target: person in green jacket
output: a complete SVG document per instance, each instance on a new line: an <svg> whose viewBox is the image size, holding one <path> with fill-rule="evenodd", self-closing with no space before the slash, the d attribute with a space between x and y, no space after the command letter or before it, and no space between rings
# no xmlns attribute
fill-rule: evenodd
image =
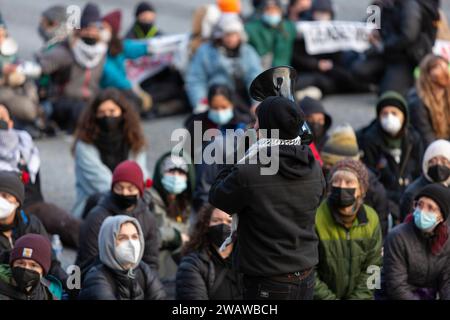
<svg viewBox="0 0 450 320"><path fill-rule="evenodd" d="M316 270L316 275L314 299L321 300L348 300L352 299L367 300L374 298L374 291L371 285L377 283L371 277L375 269L382 266L382 235L378 216L374 209L364 204L364 197L368 188L368 171L360 161L351 159L344 159L335 164L330 173L330 190L327 198L318 208L316 216L316 231L319 238L319 263Z"/></svg>
<svg viewBox="0 0 450 320"><path fill-rule="evenodd" d="M257 53L261 56L264 69L270 68L272 66L290 65L293 48L293 44L297 34L294 23L287 19L283 18L282 8L279 0L264 0L258 8L259 14L246 23L245 27L248 38L248 42L256 49Z"/></svg>

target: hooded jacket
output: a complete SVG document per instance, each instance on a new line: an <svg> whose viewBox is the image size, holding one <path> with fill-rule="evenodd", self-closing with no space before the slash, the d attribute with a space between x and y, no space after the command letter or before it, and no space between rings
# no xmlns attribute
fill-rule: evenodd
<svg viewBox="0 0 450 320"><path fill-rule="evenodd" d="M448 239L439 255L433 255L429 247L428 240L421 231L417 228L413 222L409 223L404 223L394 228L389 234L385 242L382 278L382 289L388 299L401 300L417 300L421 299L419 291L426 289L428 292L439 293L440 300L450 300L450 242Z"/></svg>
<svg viewBox="0 0 450 320"><path fill-rule="evenodd" d="M111 193L107 193L100 200L97 206L90 211L80 230L80 244L78 252L77 263L84 271L94 262L98 254L98 236L102 224L107 217L121 215L126 215L135 218L139 223L143 231L143 235L145 244L144 248L144 252L142 260L151 267L157 270L158 268L159 238L156 219L153 213L150 212L146 203L140 198L135 208L129 212L125 212L117 206L112 197Z"/></svg>
<svg viewBox="0 0 450 320"><path fill-rule="evenodd" d="M368 126L357 132L357 138L359 147L363 153L362 161L378 176L381 183L385 186L389 199L398 203L405 188L421 174L421 169L423 150L421 141L419 135L409 124L409 115L407 103L394 92L384 94L383 99L401 100L404 106L400 109L403 113L405 118L403 126L399 134L401 154L400 163L397 163L391 153L387 141L388 137L381 127L378 117Z"/></svg>
<svg viewBox="0 0 450 320"><path fill-rule="evenodd" d="M90 269L83 282L82 288L79 297L82 300L158 300L166 298L163 287L158 278L156 273L147 265L141 261L143 255L145 243L142 230L139 223L136 219L122 215L110 217L105 220L100 231L98 242L100 263ZM122 225L128 222L133 223L138 230L139 235L140 249L139 255L137 261L140 261L130 269L125 271L115 256L116 239Z"/></svg>
<svg viewBox="0 0 450 320"><path fill-rule="evenodd" d="M443 140L437 140L430 145L426 150L423 158L422 165L422 175L413 182L408 187L401 198L400 203L400 207L402 220L410 213L412 212L414 199L421 189L429 184L434 183L428 174L429 165L429 161L433 158L439 156L445 156L450 162L450 142ZM443 182L443 184L450 188L450 177L447 181Z"/></svg>
<svg viewBox="0 0 450 320"><path fill-rule="evenodd" d="M220 172L210 190L209 201L212 205L230 214L237 214L239 218L239 223L237 231L237 241L234 253L234 262L244 275L270 277L304 270L314 267L318 262L318 239L314 229L314 220L315 212L320 203L325 187L325 181L319 164L315 159L309 147L302 145L279 146L279 169L275 175L261 175L261 169L268 167L259 161L255 164L247 163L226 167Z"/></svg>

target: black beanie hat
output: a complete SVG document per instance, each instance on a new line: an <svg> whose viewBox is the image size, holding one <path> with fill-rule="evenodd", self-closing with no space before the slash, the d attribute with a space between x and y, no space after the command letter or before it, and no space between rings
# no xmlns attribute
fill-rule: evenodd
<svg viewBox="0 0 450 320"><path fill-rule="evenodd" d="M284 97L277 96L273 96L265 99L258 107L256 111L260 129L264 129L268 130L268 137L270 137L270 130L275 129L279 129L279 138L285 140L291 140L297 138L300 134L300 129L304 122L304 115L299 106L294 102Z"/></svg>
<svg viewBox="0 0 450 320"><path fill-rule="evenodd" d="M151 3L147 2L142 2L137 5L135 13L135 17L139 16L142 12L148 11L155 12L154 6Z"/></svg>
<svg viewBox="0 0 450 320"><path fill-rule="evenodd" d="M305 115L305 116L309 116L312 114L316 113L320 113L324 114L325 118L325 126L327 129L331 127L332 123L332 119L331 117L326 111L321 101L312 98L308 96L307 96L301 100L299 104L301 108Z"/></svg>
<svg viewBox="0 0 450 320"><path fill-rule="evenodd" d="M333 16L334 14L334 12L333 5L331 0L314 0L311 9L311 11L319 11L330 12Z"/></svg>
<svg viewBox="0 0 450 320"><path fill-rule="evenodd" d="M80 26L81 28L85 28L94 23L101 22L100 10L99 9L97 5L92 3L88 3L84 8L81 17Z"/></svg>
<svg viewBox="0 0 450 320"><path fill-rule="evenodd" d="M438 205L443 216L445 221L447 219L450 213L450 188L444 186L444 185L437 183L433 183L435 184L430 184L426 186L419 192L415 198L416 201L422 197L427 197L435 201Z"/></svg>
<svg viewBox="0 0 450 320"><path fill-rule="evenodd" d="M402 111L405 115L405 119L409 118L408 117L408 107L407 103L405 99L401 94L394 91L389 91L385 93L384 93L379 99L376 106L377 115L378 117L380 113L383 108L387 106L392 106L396 107Z"/></svg>
<svg viewBox="0 0 450 320"><path fill-rule="evenodd" d="M0 192L4 192L13 195L21 205L23 205L25 196L25 190L24 185L19 177L18 173L11 171L0 171Z"/></svg>

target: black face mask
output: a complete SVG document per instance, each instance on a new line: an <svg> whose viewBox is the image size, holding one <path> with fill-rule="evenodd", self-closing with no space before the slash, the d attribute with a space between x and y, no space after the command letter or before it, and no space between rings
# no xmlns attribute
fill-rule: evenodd
<svg viewBox="0 0 450 320"><path fill-rule="evenodd" d="M6 121L2 120L0 120L0 130L8 130L8 123Z"/></svg>
<svg viewBox="0 0 450 320"><path fill-rule="evenodd" d="M16 283L19 290L24 293L27 294L31 293L38 285L40 282L40 275L38 272L20 267L13 267L12 270L12 275Z"/></svg>
<svg viewBox="0 0 450 320"><path fill-rule="evenodd" d="M121 117L112 117L109 116L105 117L97 118L96 120L100 128L103 132L112 132L117 130L121 128L123 118Z"/></svg>
<svg viewBox="0 0 450 320"><path fill-rule="evenodd" d="M312 122L310 122L308 123L313 133L315 140L316 141L321 140L325 133L325 126L321 124Z"/></svg>
<svg viewBox="0 0 450 320"><path fill-rule="evenodd" d="M332 205L338 208L343 208L348 207L354 205L356 201L355 194L356 189L354 188L349 188L331 187L331 192L328 198L329 200Z"/></svg>
<svg viewBox="0 0 450 320"><path fill-rule="evenodd" d="M429 166L428 173L427 171L429 177L435 182L437 182L437 183L446 181L450 176L450 170L447 166L439 165L435 165L430 167Z"/></svg>
<svg viewBox="0 0 450 320"><path fill-rule="evenodd" d="M96 44L98 40L96 38L88 37L81 37L81 39L85 44L90 45L94 45Z"/></svg>
<svg viewBox="0 0 450 320"><path fill-rule="evenodd" d="M207 234L209 241L217 247L220 247L228 236L229 236L231 231L231 227L227 224L217 224L219 225L212 226L208 228L208 232Z"/></svg>
<svg viewBox="0 0 450 320"><path fill-rule="evenodd" d="M121 209L127 209L133 206L137 205L138 199L137 195L132 195L126 196L117 194L113 192L112 193L112 197L115 204Z"/></svg>
<svg viewBox="0 0 450 320"><path fill-rule="evenodd" d="M152 23L149 23L145 22L147 23L139 22L138 20L137 24L144 34L147 34L153 26L154 25L153 21Z"/></svg>

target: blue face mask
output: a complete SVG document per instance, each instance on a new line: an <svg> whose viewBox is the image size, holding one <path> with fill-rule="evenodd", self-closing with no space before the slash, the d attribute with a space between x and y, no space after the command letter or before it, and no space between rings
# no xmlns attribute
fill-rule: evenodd
<svg viewBox="0 0 450 320"><path fill-rule="evenodd" d="M437 224L437 219L435 215L431 213L424 211L419 210L421 209L416 209L413 214L414 220L415 225L420 229L424 231L432 231L433 229Z"/></svg>
<svg viewBox="0 0 450 320"><path fill-rule="evenodd" d="M214 110L212 109L208 111L208 118L213 122L218 125L222 125L226 124L232 119L234 115L233 110L232 108L226 108L228 109L220 110Z"/></svg>
<svg viewBox="0 0 450 320"><path fill-rule="evenodd" d="M181 193L187 189L187 180L185 176L173 175L165 174L162 179L161 182L166 191L170 193L170 194L174 194L176 195Z"/></svg>
<svg viewBox="0 0 450 320"><path fill-rule="evenodd" d="M263 21L267 23L269 25L273 27L278 26L282 19L281 15L277 15L263 14L262 17Z"/></svg>

